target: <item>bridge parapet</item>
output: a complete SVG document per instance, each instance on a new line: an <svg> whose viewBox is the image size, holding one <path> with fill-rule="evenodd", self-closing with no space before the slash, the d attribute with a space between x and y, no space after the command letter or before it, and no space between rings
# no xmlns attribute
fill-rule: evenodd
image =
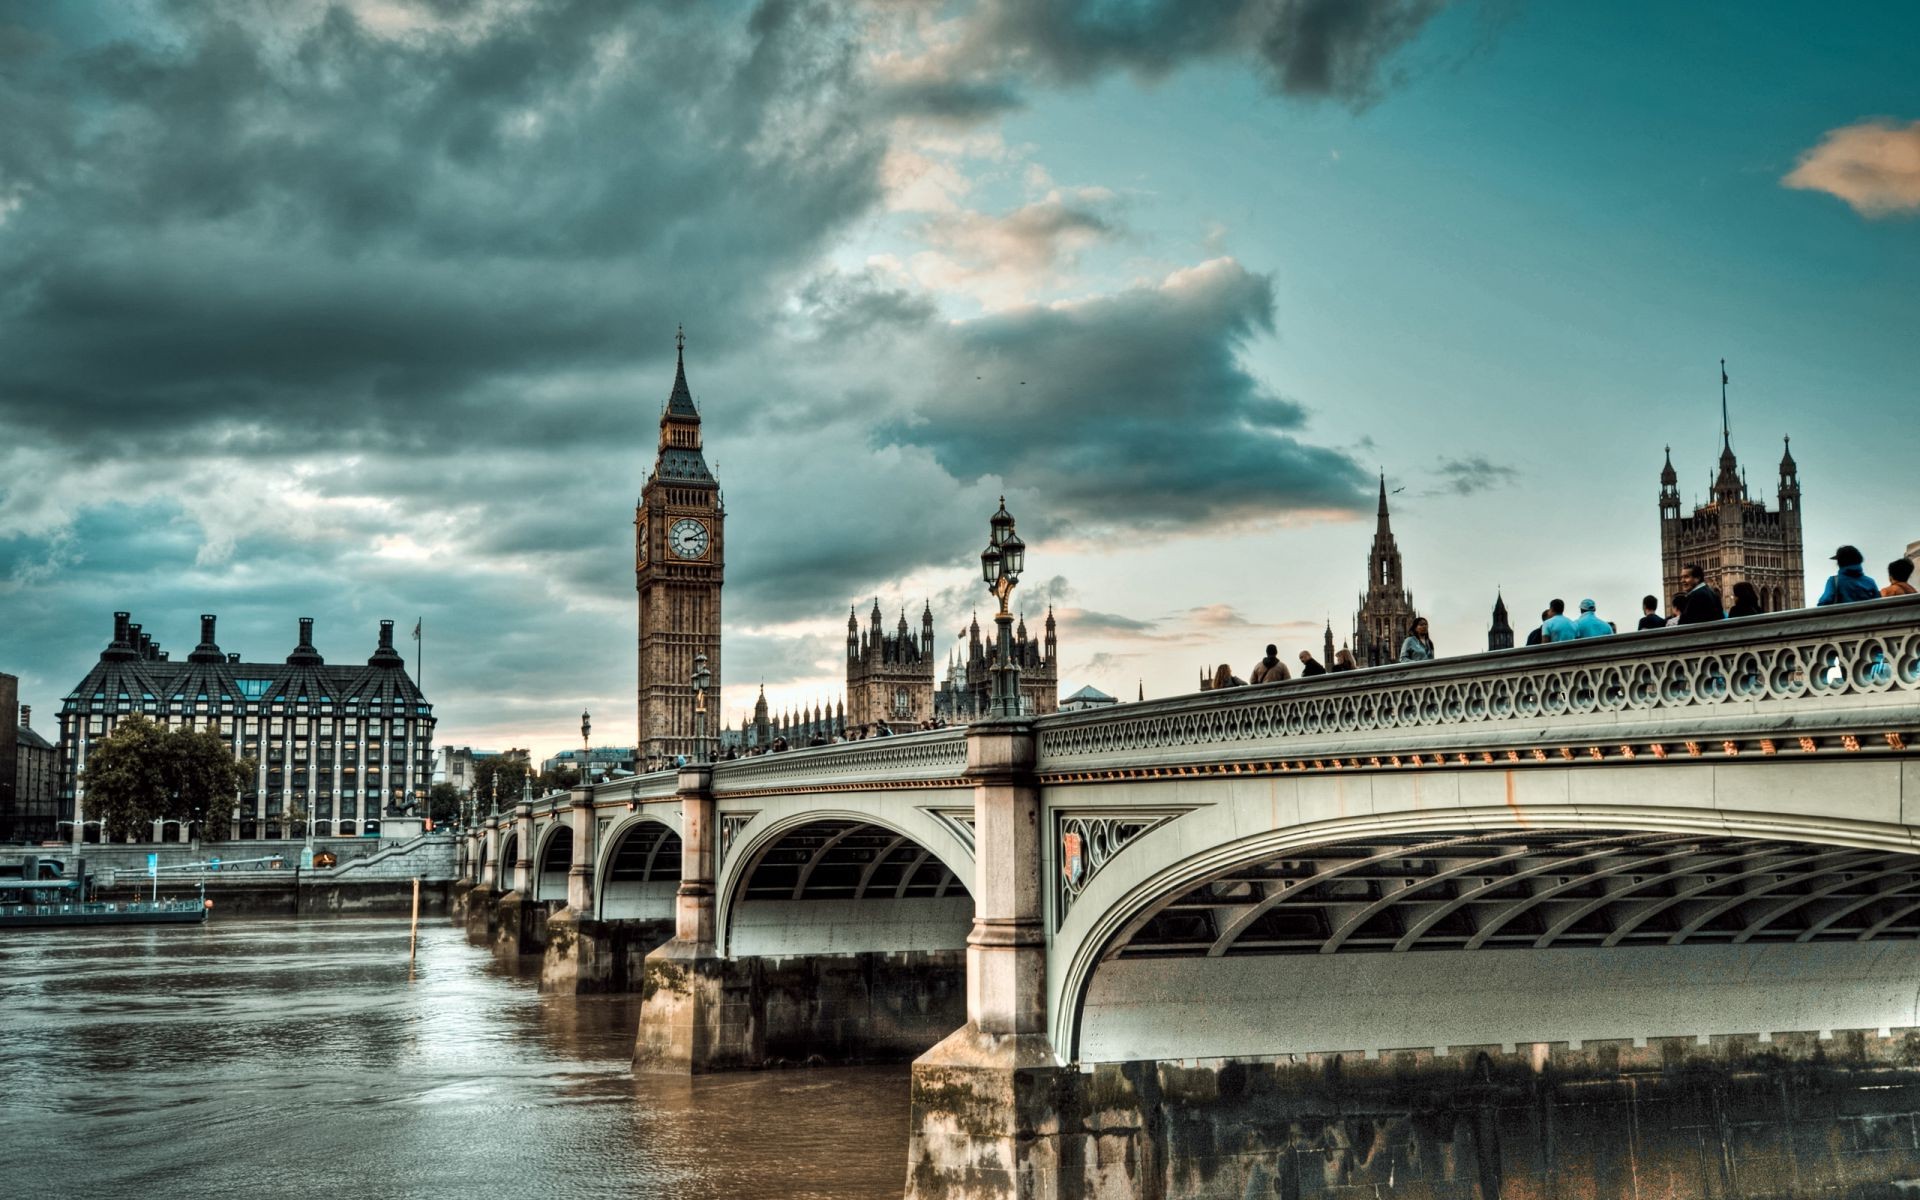
<svg viewBox="0 0 1920 1200"><path fill-rule="evenodd" d="M962 786L968 763L964 728L948 728L823 747L814 747L715 764L712 790L719 797L834 791L881 790L894 787Z"/></svg>
<svg viewBox="0 0 1920 1200"><path fill-rule="evenodd" d="M1221 691L1040 719L1038 770L1043 783L1067 782L1142 769L1176 775L1189 768L1268 771L1451 766L1507 766L1528 760L1654 756L1731 757L1743 752L1899 750L1915 723L1920 680L1920 596L1497 652Z"/></svg>

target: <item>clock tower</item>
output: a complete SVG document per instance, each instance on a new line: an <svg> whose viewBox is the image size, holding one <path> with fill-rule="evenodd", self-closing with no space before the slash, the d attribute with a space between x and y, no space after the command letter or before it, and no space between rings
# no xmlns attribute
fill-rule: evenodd
<svg viewBox="0 0 1920 1200"><path fill-rule="evenodd" d="M676 377L661 417L657 456L636 508L636 585L638 596L638 757L644 769L696 754L695 694L690 682L698 654L705 653L712 680L706 699L707 750L715 748L723 723L718 703L722 678L721 633L721 592L724 570L724 505L719 486L702 456L701 417L690 393L684 370L684 333L676 333Z"/></svg>

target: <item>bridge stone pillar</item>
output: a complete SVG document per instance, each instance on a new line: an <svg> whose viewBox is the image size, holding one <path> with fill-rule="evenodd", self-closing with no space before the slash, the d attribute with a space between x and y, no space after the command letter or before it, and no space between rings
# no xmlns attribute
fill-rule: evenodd
<svg viewBox="0 0 1920 1200"><path fill-rule="evenodd" d="M1044 891L1046 848L1035 768L1037 739L1028 720L999 720L974 724L968 731L968 775L975 785L975 916L968 942L968 1023L916 1061L913 1067L908 1195L916 1200L1052 1196L1059 1146L1050 1126L1057 1120L1046 1100L1062 1070L1046 1033Z"/></svg>
<svg viewBox="0 0 1920 1200"><path fill-rule="evenodd" d="M731 1013L723 1002L723 966L716 947L715 850L715 806L711 764L694 764L681 769L677 783L682 812L682 850L681 881L676 894L675 937L647 955L643 970L643 1000L633 1062L636 1072L697 1075L710 1069L717 1052L728 1037L727 1016L750 1019L745 1014Z"/></svg>
<svg viewBox="0 0 1920 1200"><path fill-rule="evenodd" d="M617 957L625 950L618 930L595 916L595 872L598 828L592 787L583 786L572 789L571 823L573 856L567 876L567 906L547 917L545 928L545 947L539 989L562 994L584 994L619 989Z"/></svg>
<svg viewBox="0 0 1920 1200"><path fill-rule="evenodd" d="M547 922L545 909L534 899L533 841L535 836L531 801L523 800L516 807L514 819L516 858L511 867L511 889L499 899L493 948L501 956L516 959L523 955L539 953L543 949Z"/></svg>
<svg viewBox="0 0 1920 1200"><path fill-rule="evenodd" d="M468 941L491 946L496 928L497 904L498 855L500 846L499 819L497 815L488 819L482 828L479 840L484 857L479 873L479 881L467 895L465 925Z"/></svg>

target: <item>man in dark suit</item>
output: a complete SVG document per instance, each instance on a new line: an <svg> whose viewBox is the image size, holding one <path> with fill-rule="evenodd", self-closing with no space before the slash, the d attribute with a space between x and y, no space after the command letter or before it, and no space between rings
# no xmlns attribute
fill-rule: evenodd
<svg viewBox="0 0 1920 1200"><path fill-rule="evenodd" d="M1685 578L1689 586L1679 620L1680 625L1717 621L1725 619L1725 610L1719 593L1707 584L1703 567L1698 564L1690 564L1685 569Z"/></svg>

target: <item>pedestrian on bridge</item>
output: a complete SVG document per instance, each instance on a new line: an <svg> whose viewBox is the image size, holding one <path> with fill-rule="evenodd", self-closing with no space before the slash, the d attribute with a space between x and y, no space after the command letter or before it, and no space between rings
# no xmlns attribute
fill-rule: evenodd
<svg viewBox="0 0 1920 1200"><path fill-rule="evenodd" d="M1229 664L1223 663L1218 666L1213 679L1212 688L1216 690L1232 687L1246 686L1245 681L1236 676L1232 672Z"/></svg>
<svg viewBox="0 0 1920 1200"><path fill-rule="evenodd" d="M1916 589L1910 582L1914 569L1913 559L1903 557L1889 562L1887 570L1890 580L1889 584L1881 589L1880 596L1885 597L1916 594Z"/></svg>
<svg viewBox="0 0 1920 1200"><path fill-rule="evenodd" d="M1329 668L1329 672L1337 672L1352 671L1357 669L1357 664L1351 651L1348 647L1344 646L1335 652L1333 661Z"/></svg>
<svg viewBox="0 0 1920 1200"><path fill-rule="evenodd" d="M1545 624L1554 614L1551 608L1542 611L1540 619L1542 624L1529 633L1525 645L1530 646L1540 645L1545 643L1544 629Z"/></svg>
<svg viewBox="0 0 1920 1200"><path fill-rule="evenodd" d="M1677 624L1684 625L1722 620L1725 616L1725 607L1718 592L1707 584L1704 568L1696 562L1685 567L1684 577L1690 589L1679 598L1680 610Z"/></svg>
<svg viewBox="0 0 1920 1200"><path fill-rule="evenodd" d="M1563 599L1555 598L1549 602L1549 615L1545 618L1542 628L1543 640L1547 643L1556 643L1575 640L1574 621L1565 615L1565 603Z"/></svg>
<svg viewBox="0 0 1920 1200"><path fill-rule="evenodd" d="M1878 584L1863 573L1863 554L1853 545L1841 545L1832 557L1838 565L1838 572L1829 578L1817 606L1826 606L1879 598L1880 592Z"/></svg>
<svg viewBox="0 0 1920 1200"><path fill-rule="evenodd" d="M1643 615L1638 624L1637 628L1642 631L1666 627L1668 620L1659 615L1659 600L1654 596L1648 595L1643 597Z"/></svg>
<svg viewBox="0 0 1920 1200"><path fill-rule="evenodd" d="M1302 664L1301 674L1303 678L1311 677L1326 674L1327 670L1310 652L1304 650L1299 653L1299 658Z"/></svg>
<svg viewBox="0 0 1920 1200"><path fill-rule="evenodd" d="M1760 615L1765 611L1759 596L1753 584L1745 580L1739 580L1732 587L1733 603L1727 614L1729 619Z"/></svg>
<svg viewBox="0 0 1920 1200"><path fill-rule="evenodd" d="M1612 624L1598 617L1596 602L1590 598L1580 601L1580 616L1572 622L1574 639L1581 639L1609 635L1615 632Z"/></svg>
<svg viewBox="0 0 1920 1200"><path fill-rule="evenodd" d="M1290 679L1290 671L1277 655L1277 647L1273 644L1266 645L1265 656L1250 672L1250 682L1255 685L1280 682ZM1216 680L1215 687L1223 686Z"/></svg>
<svg viewBox="0 0 1920 1200"><path fill-rule="evenodd" d="M1431 661L1435 656L1427 619L1423 617L1417 617L1402 644L1399 657L1400 662L1412 662Z"/></svg>

